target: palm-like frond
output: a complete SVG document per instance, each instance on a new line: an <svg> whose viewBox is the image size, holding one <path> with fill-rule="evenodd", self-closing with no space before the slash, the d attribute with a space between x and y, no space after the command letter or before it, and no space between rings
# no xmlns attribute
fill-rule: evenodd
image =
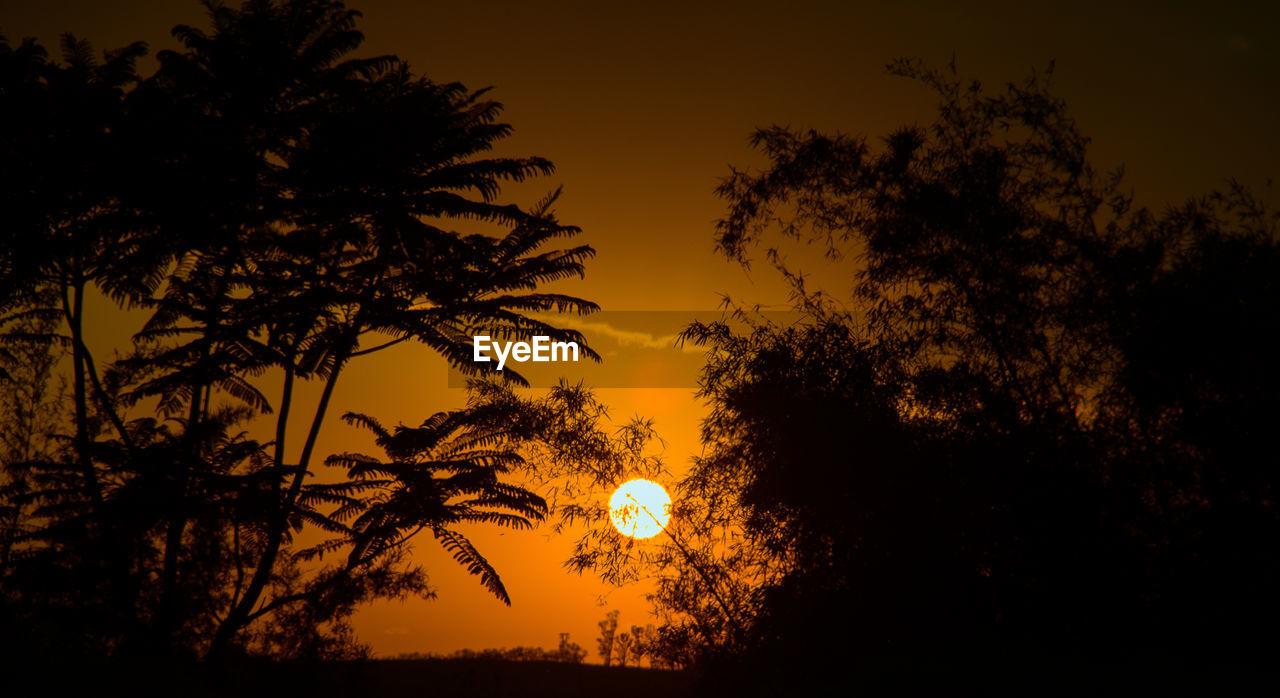
<svg viewBox="0 0 1280 698"><path fill-rule="evenodd" d="M479 576L483 585L500 600L510 607L511 600L497 572L463 535L453 531L438 528L433 530L433 534L441 543L444 548L452 554L455 560L466 567L469 573Z"/></svg>
<svg viewBox="0 0 1280 698"><path fill-rule="evenodd" d="M341 482L307 483L310 455L286 463L283 435L274 454L230 427L241 417L274 412L261 379L283 372L288 397L298 381L336 381L349 361L402 341L414 340L469 375L482 373L471 360L471 336L479 332L518 340L541 334L576 343L597 361L581 335L529 316L549 310L588 314L598 307L571 295L539 291L548 283L582 276L592 248L562 243L581 232L555 220L556 191L529 208L503 200L503 186L554 172L545 158L496 156L495 146L512 132L491 92L421 78L396 56L351 57L362 40L353 10L326 0L205 1L207 24L174 28L181 49L160 52L156 74L139 81L133 66L147 48L139 43L96 56L88 43L66 35L59 64L33 41L13 48L0 38L0 110L22 129L6 129L0 168L0 207L14 224L0 231L0 359L25 342L63 342L72 347L76 365L76 434L60 441L76 463L32 466L22 492L4 492L4 506L19 500L41 519L21 533L30 543L116 552L91 535L120 536L120 549L139 550L140 560L121 563L122 575L174 580L190 558L207 555L258 588L284 579L272 565L277 553L305 527L323 530L326 540L295 555L298 559L345 550L348 572L392 563L417 531L429 531L497 597L511 602L495 571L455 526L473 522L526 530L546 516L546 502L503 478L522 469L521 429L479 418L480 408L438 413L416 428L386 428L365 414L345 419L372 432L383 455L334 454L325 463L347 473ZM134 353L102 369L79 332L26 333L13 327L44 312L79 329L81 318L61 300L98 292L121 308L143 308L151 315L134 338ZM489 223L493 235L462 234L458 221ZM126 422L126 410L144 407L154 416ZM248 613L207 613L232 625ZM519 372L506 370L502 379L521 384ZM38 99L9 100L27 90ZM232 601L253 610L255 598ZM291 433L282 415L278 434Z"/></svg>
<svg viewBox="0 0 1280 698"><path fill-rule="evenodd" d="M469 541L452 529L457 524L482 523L526 531L547 515L547 504L541 497L517 485L500 481L499 476L524 463L512 434L502 431L501 421L491 421L483 408L433 414L419 426L388 429L370 415L347 413L343 420L371 432L390 459L385 461L361 454L337 454L327 459L327 465L348 468L348 481L310 485L298 501L298 520L340 535L304 552L309 556L318 556L349 545L348 566L367 566L403 547L417 530L429 529L448 551L498 597L509 604L509 598L496 573ZM326 507L329 513L319 514L317 507Z"/></svg>

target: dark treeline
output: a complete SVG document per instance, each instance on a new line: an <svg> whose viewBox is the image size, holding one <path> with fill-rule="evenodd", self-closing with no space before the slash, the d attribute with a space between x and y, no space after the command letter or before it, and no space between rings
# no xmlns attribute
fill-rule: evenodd
<svg viewBox="0 0 1280 698"><path fill-rule="evenodd" d="M464 649L441 655L437 654L409 653L399 655L394 659L401 660L471 660L476 659L506 662L548 662L574 664L582 664L587 655L587 651L571 640L569 633L560 633L558 646L554 649L520 646L509 648L489 648L480 650Z"/></svg>
<svg viewBox="0 0 1280 698"><path fill-rule="evenodd" d="M511 600L497 573L456 527L466 522L526 528L547 516L548 503L507 475L529 466L518 449L545 428L591 402L567 389L558 408L518 427L511 414L527 407L494 384L476 394L466 409L434 415L418 428L386 429L368 415L347 414L345 421L370 430L386 456L315 453L343 368L405 341L418 342L466 371L473 329L507 340L543 335L584 344L581 335L531 319L534 311L591 312L595 304L539 289L544 283L581 275L591 247L553 248L579 231L555 220L552 195L531 208L499 201L500 186L553 171L546 159L494 157L487 154L511 129L499 120L501 105L457 84L432 83L394 56L358 57L357 13L336 2L300 1L208 4L209 28L175 27L182 49L159 52L154 74L136 74L142 43L97 55L87 42L65 35L59 61L34 40L0 41L0 376L3 380L4 473L0 495L0 651L7 657L343 657L361 653L346 621L357 605L374 598L432 594L424 571L407 557L408 544L431 536L503 602ZM140 319L131 348L114 358L93 352L90 328ZM461 220L488 225L496 234L459 234L447 225ZM250 419L274 436L261 442L246 435ZM304 383L318 385L319 399L309 404L298 396Z"/></svg>

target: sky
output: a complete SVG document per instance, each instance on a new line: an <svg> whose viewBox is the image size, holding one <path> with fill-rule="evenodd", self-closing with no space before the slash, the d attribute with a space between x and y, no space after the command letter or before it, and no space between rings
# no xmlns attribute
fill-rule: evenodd
<svg viewBox="0 0 1280 698"><path fill-rule="evenodd" d="M1280 51L1273 37L1280 10L1267 3L1067 3L847 2L433 2L354 0L367 40L361 54L397 53L426 77L492 89L515 130L502 152L544 156L557 164L555 175L504 192L513 202L530 204L553 187L564 186L558 218L583 229L581 240L597 248L585 279L562 287L611 311L708 311L726 295L744 304L784 307L787 290L765 264L747 270L716 255L712 233L725 208L713 190L732 167L759 166L747 140L753 129L776 124L877 138L900 124L928 122L934 102L921 86L885 74L885 63L904 55L942 67L954 58L961 74L995 87L1055 63L1055 86L1092 142L1093 161L1101 170L1123 165L1140 203L1158 209L1236 179L1276 201L1269 179L1278 174L1280 139L1274 125L1280 100ZM527 534L477 531L472 538L502 575L514 603L507 609L440 551L424 544L415 553L438 589L437 600L378 603L358 614L355 629L378 655L519 646L554 646L560 631L592 651L597 623L609 609L620 609L623 626L650 622L642 585L616 590L563 570L570 542L540 529ZM319 451L371 450L362 433L338 423L336 416L353 409L407 425L460 403L464 391L449 388L444 363L419 347L404 345L354 365L338 389ZM155 50L177 47L167 31L176 23L202 24L202 7L189 1L45 0L39 3L0 0L0 33L12 40L34 35L50 46L67 30L105 49L141 39ZM698 450L697 428L702 411L690 385L672 388L609 387L598 392L619 419L638 413L655 418L673 472ZM128 323L101 323L93 340L104 348L128 342ZM819 277L838 285L848 270L824 269Z"/></svg>

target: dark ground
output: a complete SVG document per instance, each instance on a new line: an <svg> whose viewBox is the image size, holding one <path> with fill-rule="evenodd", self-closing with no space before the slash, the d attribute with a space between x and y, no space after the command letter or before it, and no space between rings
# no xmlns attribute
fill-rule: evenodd
<svg viewBox="0 0 1280 698"><path fill-rule="evenodd" d="M585 698L683 698L698 695L745 696L743 691L712 680L699 681L686 672L540 662L514 662L486 659L427 659L305 663L243 663L218 669L203 665L167 664L85 664L6 667L0 678L0 696L66 696L75 698L113 696L196 698L330 698L434 698L528 697ZM755 695L804 696L1122 696L1129 698L1149 696L1275 696L1280 689L1280 664L1224 664L1198 668L1160 661L1140 665L1083 663L1067 660L1033 662L994 658L991 662L901 661L850 660L842 686L818 688L783 670L768 687L753 681Z"/></svg>
<svg viewBox="0 0 1280 698"><path fill-rule="evenodd" d="M690 695L691 678L684 672L547 662L514 662L485 659L426 659L418 660L376 660L341 662L240 663L217 669L204 665L168 664L87 664L8 667L0 677L0 696L76 696L162 696L178 698L282 698L291 697L324 698L428 698L436 696L455 698L482 698L506 696L573 698L679 698Z"/></svg>

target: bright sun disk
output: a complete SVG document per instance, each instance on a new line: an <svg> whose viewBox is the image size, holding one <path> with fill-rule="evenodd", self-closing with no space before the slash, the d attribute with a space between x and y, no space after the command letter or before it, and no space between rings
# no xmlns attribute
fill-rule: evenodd
<svg viewBox="0 0 1280 698"><path fill-rule="evenodd" d="M613 525L622 534L630 537L642 539L654 536L661 532L668 522L670 515L671 500L665 490L657 483L644 479L634 479L622 484L612 496L610 502L610 514Z"/></svg>

